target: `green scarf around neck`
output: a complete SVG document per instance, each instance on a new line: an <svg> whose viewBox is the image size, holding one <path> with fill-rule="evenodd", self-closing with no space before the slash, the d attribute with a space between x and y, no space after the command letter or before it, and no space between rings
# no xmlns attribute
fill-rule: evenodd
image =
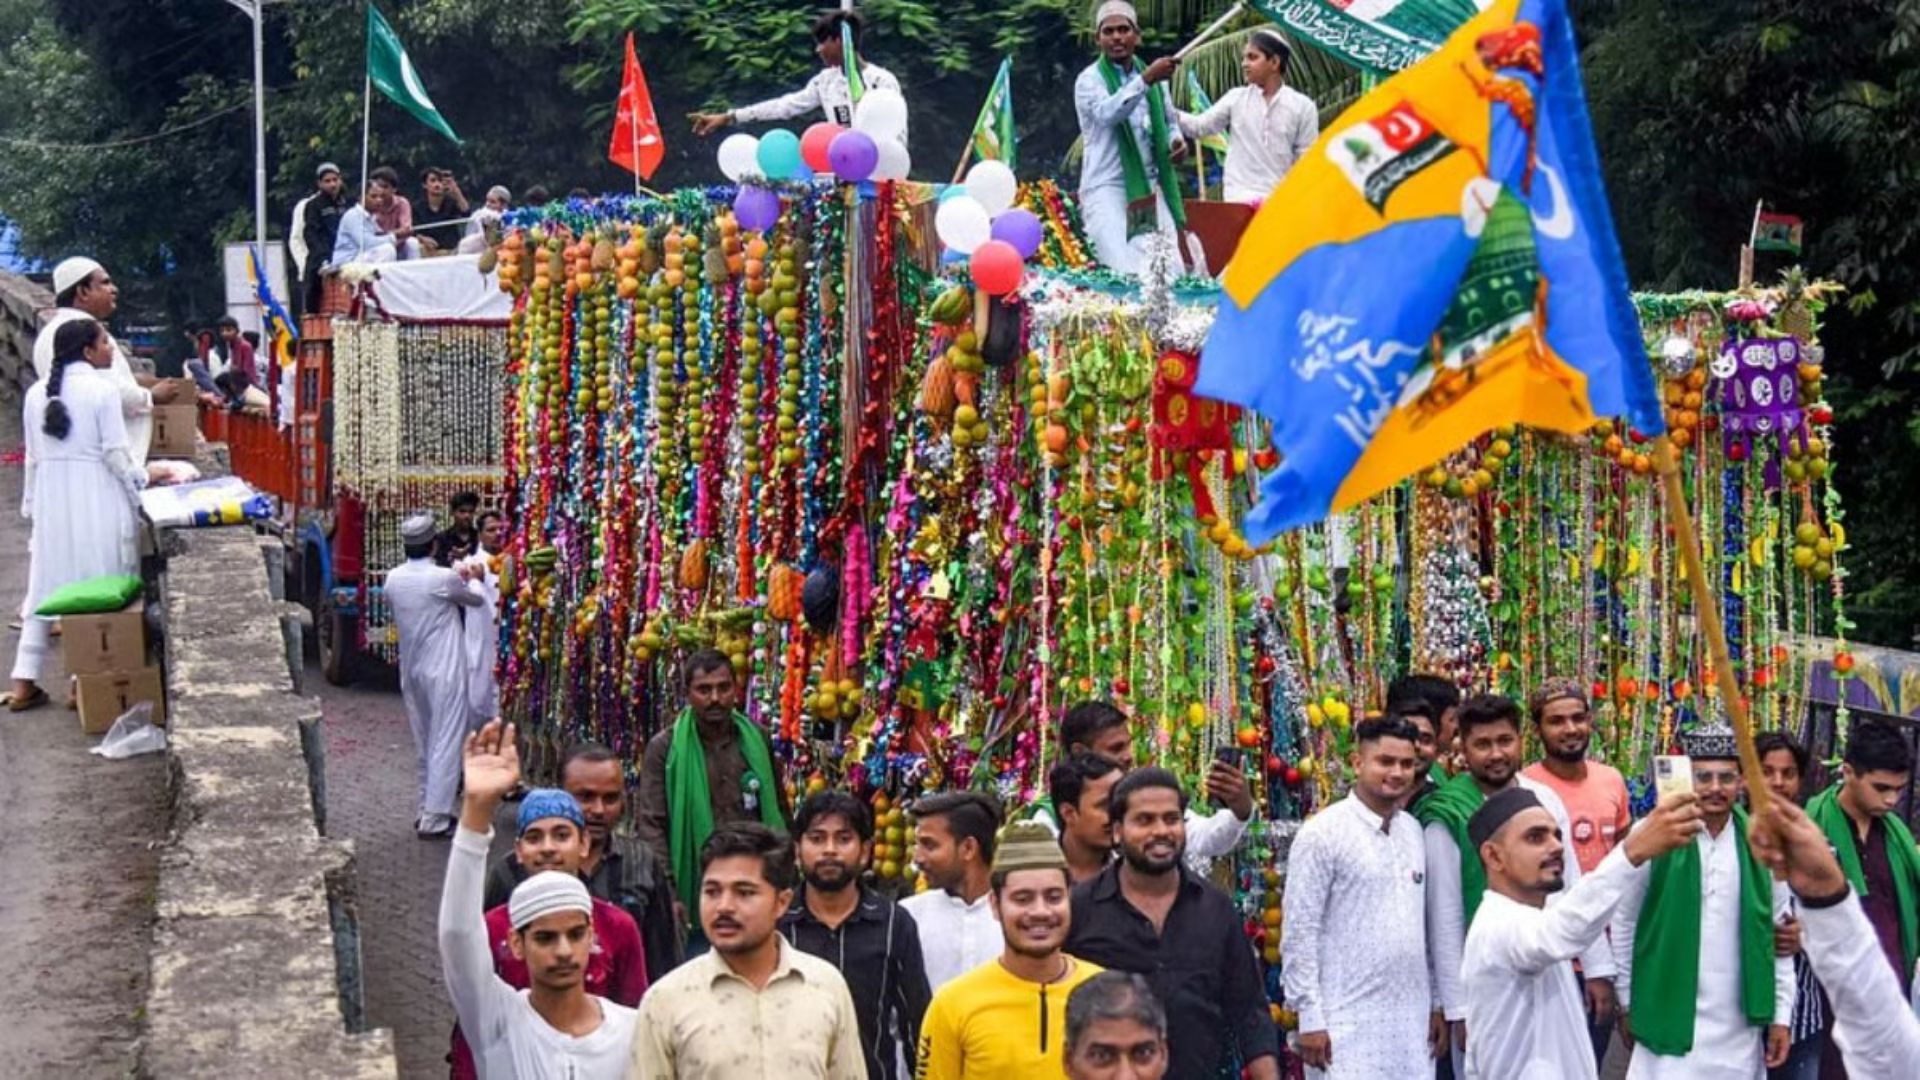
<svg viewBox="0 0 1920 1080"><path fill-rule="evenodd" d="M1653 1053L1676 1057L1688 1055L1694 1045L1701 931L1702 872L1700 847L1692 842L1656 859L1650 869L1647 890L1636 929L1633 950L1634 971L1651 975L1632 986L1632 1034ZM1741 1009L1749 1024L1762 1027L1775 1021L1772 875L1747 844L1747 812L1736 806L1726 827L1734 830L1740 868L1739 923Z"/></svg>
<svg viewBox="0 0 1920 1080"><path fill-rule="evenodd" d="M1470 774L1464 773L1448 780L1422 798L1413 811L1423 826L1439 823L1444 826L1455 841L1459 853L1463 908L1465 925L1470 926L1487 886L1485 871L1478 852L1470 842L1467 831L1468 821L1485 801L1485 796Z"/></svg>
<svg viewBox="0 0 1920 1080"><path fill-rule="evenodd" d="M1920 947L1920 912L1915 909L1920 900L1920 850L1916 850L1914 837L1904 822L1894 813L1881 818L1886 831L1885 846L1894 886L1905 972L1912 972ZM1857 895L1864 897L1868 894L1859 852L1859 838L1845 810L1839 803L1840 784L1836 784L1809 801L1806 808L1808 815L1823 831L1836 853L1844 874Z"/></svg>
<svg viewBox="0 0 1920 1080"><path fill-rule="evenodd" d="M1122 116L1117 122L1119 145L1128 204L1128 236L1132 237L1158 229L1157 210L1150 204L1142 211L1134 208L1133 204L1154 195L1156 185L1149 179L1130 117ZM1161 84L1147 87L1146 98L1149 111L1149 125L1159 189L1176 228L1184 229L1186 225L1183 201L1172 162L1165 91ZM1098 60L1098 67L1109 93L1118 91L1126 77L1142 70L1138 58L1132 58L1125 73L1104 55Z"/></svg>
<svg viewBox="0 0 1920 1080"><path fill-rule="evenodd" d="M700 850L715 827L708 780L706 756L693 714L688 708L675 720L665 770L669 816L670 862L678 892L687 910L690 921L699 926ZM759 814L763 824L783 833L787 826L781 814L769 742L763 732L738 711L731 716L749 771L759 782Z"/></svg>

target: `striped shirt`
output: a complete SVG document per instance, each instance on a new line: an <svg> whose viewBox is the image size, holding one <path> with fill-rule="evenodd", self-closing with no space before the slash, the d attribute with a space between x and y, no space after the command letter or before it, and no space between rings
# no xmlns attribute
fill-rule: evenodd
<svg viewBox="0 0 1920 1080"><path fill-rule="evenodd" d="M1822 1034L1828 1024L1826 1000L1813 973L1812 967L1803 951L1794 955L1793 962L1797 994L1789 1028L1791 1044L1796 1046L1806 1040ZM1790 900L1795 919L1799 916L1798 898Z"/></svg>

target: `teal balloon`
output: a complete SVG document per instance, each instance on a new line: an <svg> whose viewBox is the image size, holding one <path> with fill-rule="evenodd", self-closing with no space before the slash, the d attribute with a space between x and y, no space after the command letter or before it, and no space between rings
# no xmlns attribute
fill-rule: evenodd
<svg viewBox="0 0 1920 1080"><path fill-rule="evenodd" d="M787 129L775 129L761 137L757 152L757 159L762 172L769 180L780 180L791 179L801 175L804 167L800 138Z"/></svg>

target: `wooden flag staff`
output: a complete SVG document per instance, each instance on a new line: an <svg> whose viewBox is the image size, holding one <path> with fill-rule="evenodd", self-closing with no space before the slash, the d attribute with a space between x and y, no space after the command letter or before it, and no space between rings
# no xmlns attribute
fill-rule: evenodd
<svg viewBox="0 0 1920 1080"><path fill-rule="evenodd" d="M1718 602L1704 567L1701 549L1687 505L1681 478L1678 455L1665 434L1654 439L1654 460L1661 479L1664 502L1694 603L1696 623L1706 640L1708 656L1727 718L1734 732L1741 769L1748 782L1746 788L1753 814L1762 815L1769 809L1770 797L1765 785L1759 782L1763 772L1755 746L1750 714L1735 677Z"/></svg>

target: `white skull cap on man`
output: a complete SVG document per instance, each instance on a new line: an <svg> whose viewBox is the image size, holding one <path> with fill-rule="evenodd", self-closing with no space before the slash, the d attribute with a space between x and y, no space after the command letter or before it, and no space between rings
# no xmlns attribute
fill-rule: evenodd
<svg viewBox="0 0 1920 1080"><path fill-rule="evenodd" d="M543 871L530 876L514 888L509 899L509 923L514 930L522 930L540 917L558 912L577 911L592 916L591 895L577 876L553 871Z"/></svg>
<svg viewBox="0 0 1920 1080"><path fill-rule="evenodd" d="M56 296L85 281L93 274L104 269L96 260L82 256L72 256L58 263L52 272L52 287Z"/></svg>
<svg viewBox="0 0 1920 1080"><path fill-rule="evenodd" d="M1123 18L1131 25L1137 29L1139 25L1138 15L1135 6L1127 0L1105 0L1097 7L1094 20L1096 32L1110 19L1116 17Z"/></svg>

